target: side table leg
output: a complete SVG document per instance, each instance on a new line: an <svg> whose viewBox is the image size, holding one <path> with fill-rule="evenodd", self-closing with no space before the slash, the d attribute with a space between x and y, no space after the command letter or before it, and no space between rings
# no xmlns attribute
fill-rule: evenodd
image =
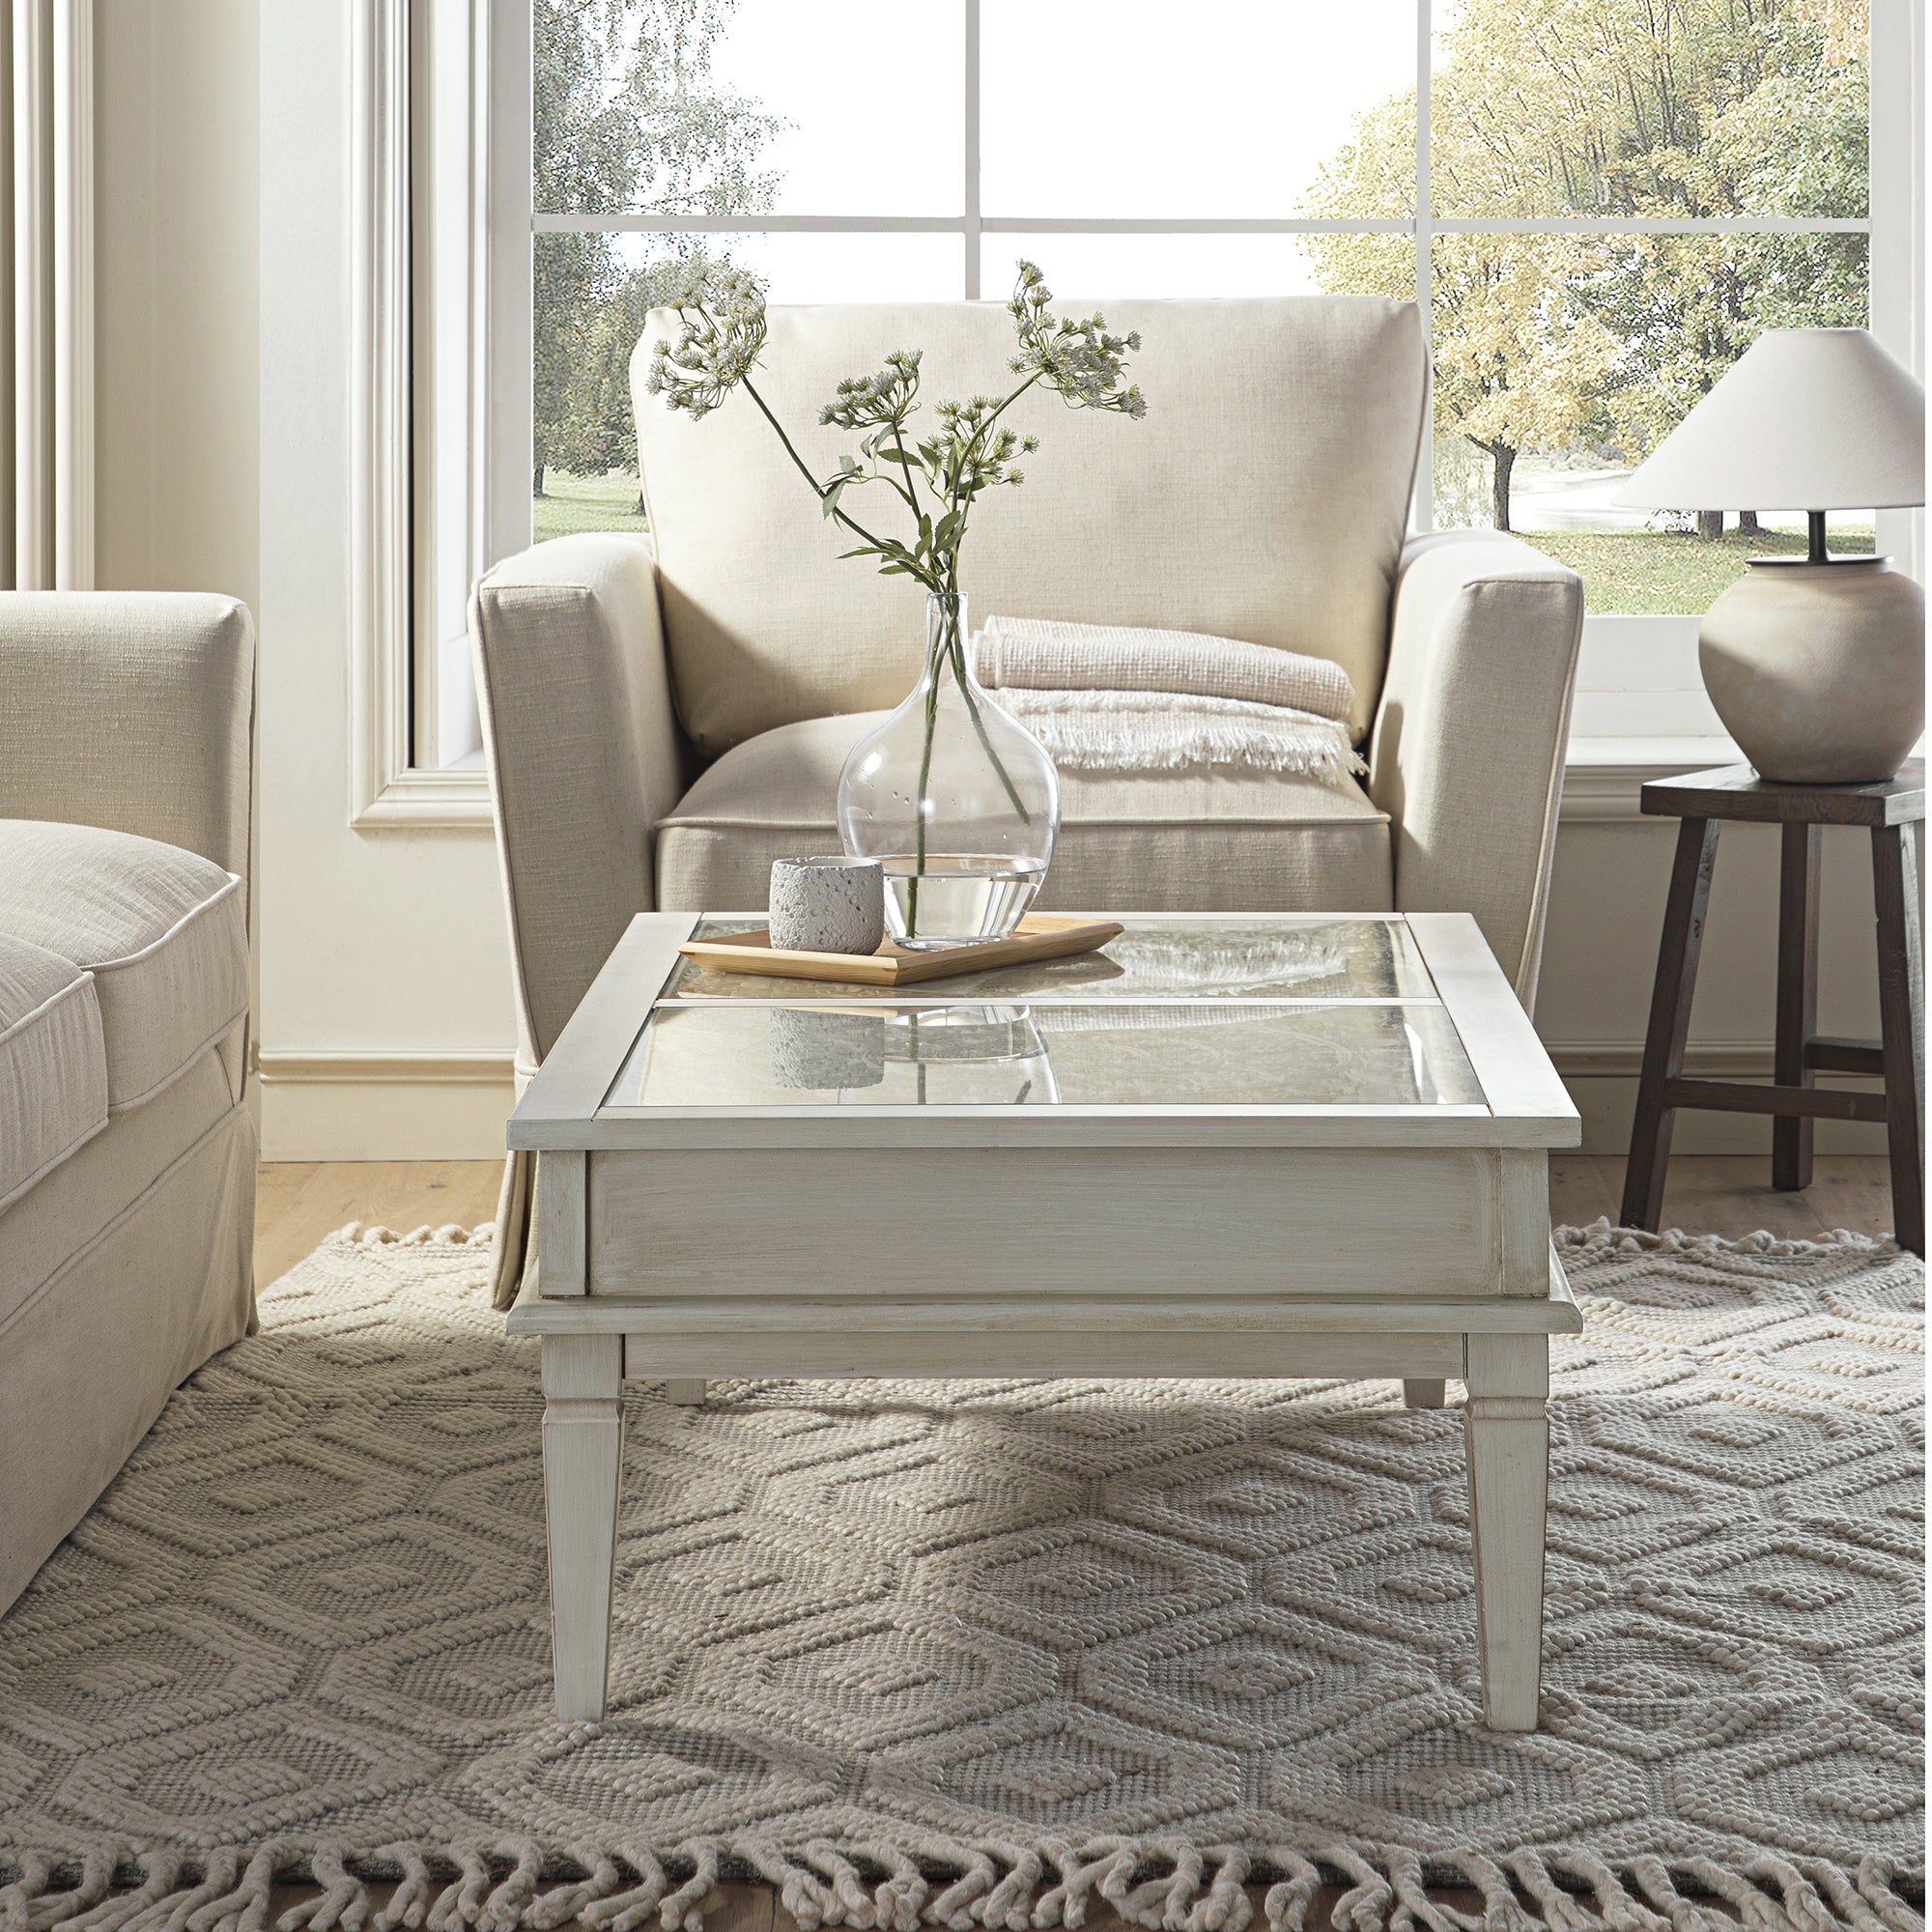
<svg viewBox="0 0 1932 1932"><path fill-rule="evenodd" d="M1535 1730L1539 1712L1548 1454L1547 1336L1467 1335L1467 1400L1463 1410L1470 1491L1486 1722L1492 1730Z"/></svg>
<svg viewBox="0 0 1932 1932"><path fill-rule="evenodd" d="M702 1406L706 1401L707 1383L703 1378L670 1378L666 1385L667 1400L676 1406Z"/></svg>
<svg viewBox="0 0 1932 1932"><path fill-rule="evenodd" d="M1407 1408L1414 1409L1440 1408L1446 1406L1446 1380L1439 1378L1405 1378L1403 1383L1405 1404Z"/></svg>
<svg viewBox="0 0 1932 1932"><path fill-rule="evenodd" d="M1816 1027L1822 826L1789 822L1781 827L1780 879L1774 1081L1780 1087L1811 1087L1815 1081L1804 1052ZM1773 1121L1773 1188L1788 1192L1808 1187L1813 1178L1813 1122L1810 1118L1779 1117Z"/></svg>
<svg viewBox="0 0 1932 1932"><path fill-rule="evenodd" d="M1653 1232L1659 1227L1675 1111L1664 1106L1664 1084L1681 1073L1720 821L1687 817L1681 822L1661 943L1620 1213L1621 1224Z"/></svg>
<svg viewBox="0 0 1932 1932"><path fill-rule="evenodd" d="M557 1717L565 1720L601 1719L605 1712L622 1435L621 1397L623 1338L617 1335L544 1336L542 1343L542 1378L547 1401L543 1435L552 1599L554 1694Z"/></svg>
<svg viewBox="0 0 1932 1932"><path fill-rule="evenodd" d="M1884 1080L1895 1237L1902 1248L1924 1255L1924 1214L1919 1082L1923 1042L1922 948L1917 851L1918 826L1877 827L1872 832Z"/></svg>

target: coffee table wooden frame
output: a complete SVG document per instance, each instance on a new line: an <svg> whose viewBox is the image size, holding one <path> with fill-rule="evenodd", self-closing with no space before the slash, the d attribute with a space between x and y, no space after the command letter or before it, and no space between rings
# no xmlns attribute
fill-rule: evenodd
<svg viewBox="0 0 1932 1932"><path fill-rule="evenodd" d="M621 1449L622 1380L781 1377L1078 1375L1400 1378L1410 1406L1440 1406L1448 1378L1463 1380L1486 1720L1499 1731L1535 1728L1540 1689L1550 1333L1577 1333L1582 1321L1548 1237L1548 1150L1578 1144L1579 1117L1470 916L1416 913L1405 917L1483 1091L1485 1104L1457 1107L1294 1106L640 1108L604 1105L648 1011L674 971L695 915L639 914L614 950L510 1120L507 1144L538 1152L536 1263L506 1321L510 1333L541 1337L556 1710L568 1721L604 1716ZM923 1280L911 1280L885 1245L849 1236L915 1188L923 1205ZM1021 1212L987 1218L974 1204L985 1186L1016 1189ZM946 993L929 984L878 1002L929 1005ZM1176 923L1266 916L1184 914Z"/></svg>

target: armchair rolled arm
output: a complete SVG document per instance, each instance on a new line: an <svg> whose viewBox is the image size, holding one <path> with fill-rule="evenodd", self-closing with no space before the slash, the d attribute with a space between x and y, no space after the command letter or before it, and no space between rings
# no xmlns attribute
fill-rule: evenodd
<svg viewBox="0 0 1932 1932"><path fill-rule="evenodd" d="M255 639L249 610L232 597L202 593L124 592L18 592L0 594L0 815L84 824L146 837L199 853L240 876L248 874Z"/></svg>
<svg viewBox="0 0 1932 1932"><path fill-rule="evenodd" d="M1464 910L1473 914L1526 1008L1535 997L1583 609L1582 583L1577 574L1510 536L1487 531L1449 531L1414 540L1406 548L1397 576L1388 669L1370 746L1370 797L1391 816L1396 908L1405 911Z"/></svg>

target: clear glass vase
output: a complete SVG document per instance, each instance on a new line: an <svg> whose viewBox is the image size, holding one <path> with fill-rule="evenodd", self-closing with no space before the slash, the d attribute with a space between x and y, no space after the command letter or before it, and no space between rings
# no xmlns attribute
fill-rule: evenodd
<svg viewBox="0 0 1932 1932"><path fill-rule="evenodd" d="M928 638L923 675L917 687L884 723L853 748L841 773L838 800L839 833L848 855L881 860L885 873L887 920L891 940L909 949L935 950L1008 937L1034 900L1050 861L1059 824L1059 784L1052 759L1036 738L991 699L973 674L965 595L931 594L927 599Z"/></svg>

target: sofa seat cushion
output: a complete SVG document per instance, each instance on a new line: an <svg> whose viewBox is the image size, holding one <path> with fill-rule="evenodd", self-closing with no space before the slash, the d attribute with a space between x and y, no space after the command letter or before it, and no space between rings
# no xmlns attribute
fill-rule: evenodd
<svg viewBox="0 0 1932 1932"><path fill-rule="evenodd" d="M0 930L0 1209L21 1195L105 1124L108 1115L108 1081L100 1014L94 981L89 975L63 956Z"/></svg>
<svg viewBox="0 0 1932 1932"><path fill-rule="evenodd" d="M93 976L104 1038L109 1108L115 1112L138 1104L165 1087L246 1014L250 991L243 881L196 854L148 838L90 826L0 818L0 931L60 955Z"/></svg>
<svg viewBox="0 0 1932 1932"><path fill-rule="evenodd" d="M1353 782L1337 785L1300 775L1215 770L1140 774L1063 773L1061 836L1038 903L1041 910L1143 911L1381 911L1394 904L1388 820ZM657 901L666 910L746 910L764 907L773 859L838 849L834 808L839 774L850 747L887 715L872 711L780 726L733 749L707 770L656 830Z"/></svg>

